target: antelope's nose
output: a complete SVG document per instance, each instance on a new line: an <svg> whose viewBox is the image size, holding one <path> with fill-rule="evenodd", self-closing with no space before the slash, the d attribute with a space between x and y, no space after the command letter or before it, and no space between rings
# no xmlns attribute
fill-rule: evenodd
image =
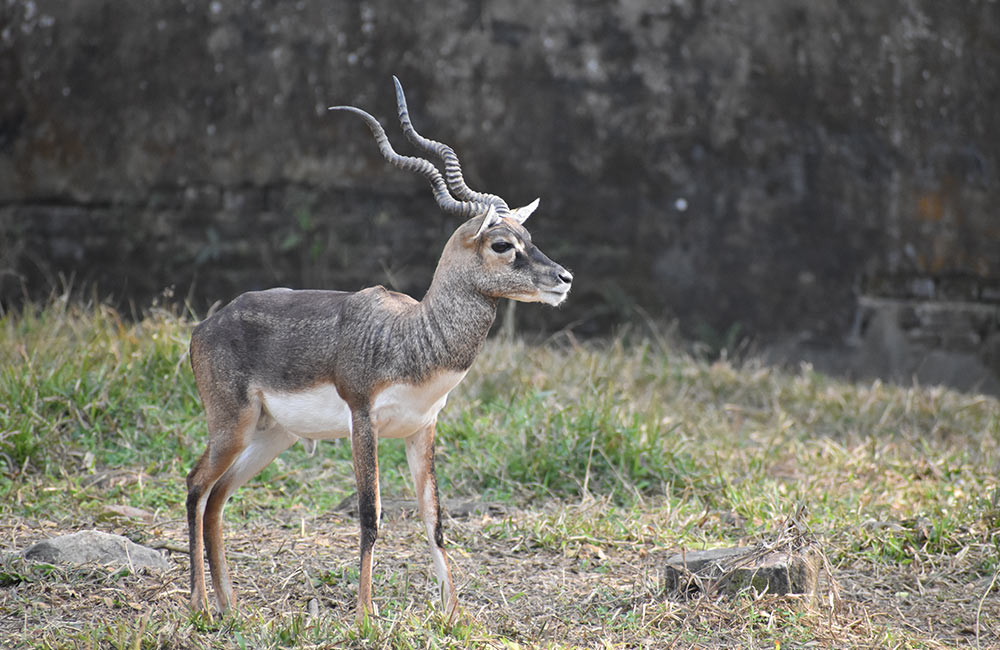
<svg viewBox="0 0 1000 650"><path fill-rule="evenodd" d="M571 284L573 279L573 275L568 271L564 269L557 273L557 277L565 284Z"/></svg>

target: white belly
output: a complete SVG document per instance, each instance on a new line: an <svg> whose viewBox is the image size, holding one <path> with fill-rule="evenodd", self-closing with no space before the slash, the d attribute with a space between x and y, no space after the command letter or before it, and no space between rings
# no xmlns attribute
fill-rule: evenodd
<svg viewBox="0 0 1000 650"><path fill-rule="evenodd" d="M424 428L436 420L438 414L445 404L449 393L465 376L465 372L441 372L421 385L401 383L389 385L375 395L370 410L373 427L379 437L405 438ZM351 432L351 411L331 383L296 392L282 392L262 391L262 401L267 412L281 428L298 437L313 440L341 438L348 437Z"/></svg>
<svg viewBox="0 0 1000 650"><path fill-rule="evenodd" d="M332 384L324 384L307 390L295 392L276 392L262 391L262 401L267 412L279 426L298 437L310 439L332 439L350 436L351 418L350 409Z"/></svg>

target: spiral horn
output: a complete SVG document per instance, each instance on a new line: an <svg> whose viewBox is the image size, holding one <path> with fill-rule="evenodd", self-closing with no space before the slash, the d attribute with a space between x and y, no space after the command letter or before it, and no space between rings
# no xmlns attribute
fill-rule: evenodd
<svg viewBox="0 0 1000 650"><path fill-rule="evenodd" d="M415 130L410 119L402 86L397 77L393 76L395 87L399 120L404 133L412 144L427 153L438 156L445 163L445 170L444 175L446 184L455 197L460 199L494 205L498 214L504 216L510 213L510 209L507 203L500 197L492 194L477 192L468 187L464 180L458 156L451 147L443 143L422 136Z"/></svg>
<svg viewBox="0 0 1000 650"><path fill-rule="evenodd" d="M470 218L486 212L491 204L487 202L475 200L456 200L449 192L448 187L438 168L428 160L417 157L400 155L392 147L384 130L378 120L364 110L351 106L332 106L327 109L347 111L360 116L369 127L384 158L391 164L402 170L416 173L424 177L430 183L436 201L443 211L464 218Z"/></svg>

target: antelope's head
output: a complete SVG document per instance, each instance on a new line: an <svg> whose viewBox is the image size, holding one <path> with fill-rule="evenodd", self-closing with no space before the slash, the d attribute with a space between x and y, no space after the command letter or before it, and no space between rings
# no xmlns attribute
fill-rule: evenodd
<svg viewBox="0 0 1000 650"><path fill-rule="evenodd" d="M523 224L539 205L538 199L523 207L511 209L501 197L472 190L465 183L457 155L448 145L421 136L412 126L401 84L394 76L399 119L408 141L424 152L441 159L444 164L444 174L426 158L400 155L393 150L383 129L375 118L363 110L349 106L334 106L329 110L346 110L361 116L370 128L385 159L395 166L424 176L431 185L437 203L444 212L466 218L449 240L440 259L435 277L442 273L462 276L481 293L491 298L508 298L524 302L540 302L556 306L565 300L570 290L573 277L570 272L550 259L532 243L531 236Z"/></svg>
<svg viewBox="0 0 1000 650"><path fill-rule="evenodd" d="M476 287L486 295L497 298L508 298L524 302L542 302L556 307L568 297L573 277L569 271L546 256L532 241L530 233L522 224L538 205L537 199L529 205L512 211L505 217L499 216L493 206L488 209L486 215L469 220L456 233L465 246L473 249L475 256L473 271Z"/></svg>

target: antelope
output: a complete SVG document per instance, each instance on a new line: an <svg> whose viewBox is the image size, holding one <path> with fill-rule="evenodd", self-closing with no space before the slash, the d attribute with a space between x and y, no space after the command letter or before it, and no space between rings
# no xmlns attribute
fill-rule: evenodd
<svg viewBox="0 0 1000 650"><path fill-rule="evenodd" d="M311 454L318 440L350 438L360 521L360 570L357 610L358 622L373 614L371 581L374 544L378 535L381 509L376 441L380 438L403 438L422 522L425 527L444 612L450 617L457 611L457 598L444 545L434 459L435 424L451 390L463 379L486 340L501 298L558 305L566 299L574 276L535 247L523 223L538 206L538 200L514 210L500 197L468 188L453 148L418 134L411 124L401 84L394 76L399 121L407 138L417 149L444 162L444 175L430 159L396 154L377 119L353 105L329 107L359 115L370 129L384 159L397 168L419 174L429 182L440 210L465 220L447 240L427 292L420 301L378 285L355 292L277 288L244 293L193 328L190 345L190 361L207 418L208 446L186 477L192 610L208 613L203 555L207 554L217 605L223 612L237 604L225 556L222 529L222 510L234 492L299 440Z"/></svg>

